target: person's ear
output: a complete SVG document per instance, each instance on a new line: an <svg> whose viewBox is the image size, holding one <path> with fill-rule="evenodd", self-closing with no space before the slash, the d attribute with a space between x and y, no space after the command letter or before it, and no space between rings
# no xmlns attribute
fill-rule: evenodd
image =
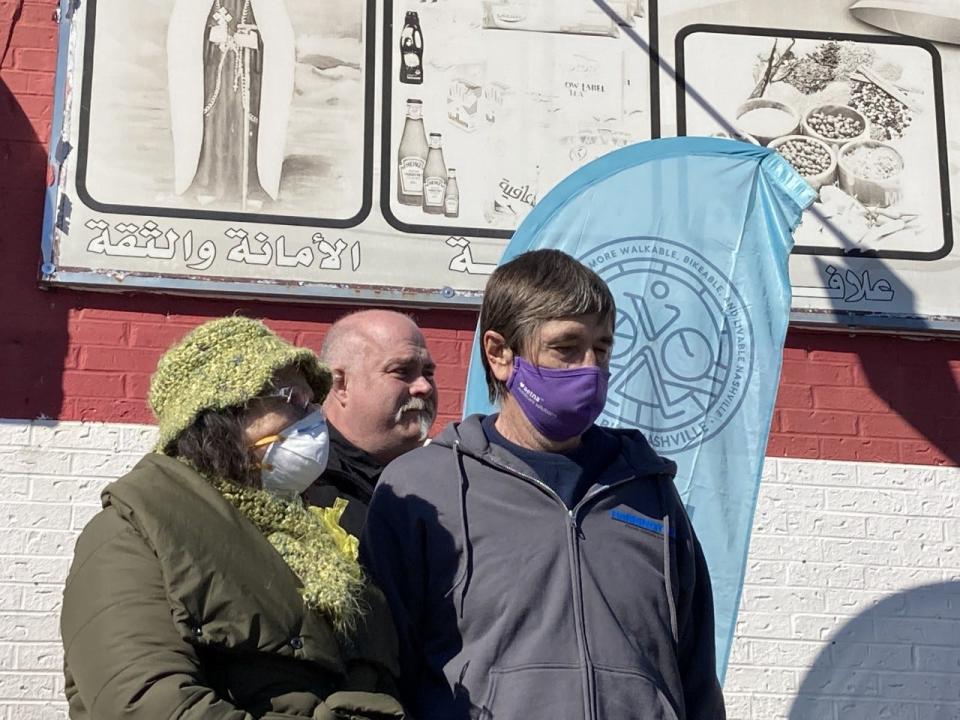
<svg viewBox="0 0 960 720"><path fill-rule="evenodd" d="M334 402L341 407L346 407L348 399L348 385L346 371L342 368L331 368L332 380L331 388L328 394L327 401Z"/></svg>
<svg viewBox="0 0 960 720"><path fill-rule="evenodd" d="M512 371L514 357L514 353L507 345L503 336L497 332L488 329L482 337L482 349L494 377L502 383L506 383Z"/></svg>

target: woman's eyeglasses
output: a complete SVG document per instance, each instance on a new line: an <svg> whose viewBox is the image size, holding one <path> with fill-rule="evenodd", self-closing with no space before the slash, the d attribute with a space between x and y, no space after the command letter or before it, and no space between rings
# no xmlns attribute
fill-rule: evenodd
<svg viewBox="0 0 960 720"><path fill-rule="evenodd" d="M278 388L269 390L256 397L256 399L266 400L267 399L279 399L292 406L302 414L305 415L309 412L314 402L313 394L306 388L299 386L285 386Z"/></svg>

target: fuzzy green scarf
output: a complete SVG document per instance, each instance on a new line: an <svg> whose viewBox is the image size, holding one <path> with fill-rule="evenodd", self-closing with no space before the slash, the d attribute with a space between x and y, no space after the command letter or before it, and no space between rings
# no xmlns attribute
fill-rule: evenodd
<svg viewBox="0 0 960 720"><path fill-rule="evenodd" d="M350 634L363 610L360 599L366 581L357 559L357 539L348 534L339 524L339 518L346 506L345 502L339 501L331 508L306 507L299 498L289 501L278 498L262 490L240 486L222 479L211 481L225 499L258 528L302 582L301 594L307 607L321 612L327 616L341 635Z"/></svg>

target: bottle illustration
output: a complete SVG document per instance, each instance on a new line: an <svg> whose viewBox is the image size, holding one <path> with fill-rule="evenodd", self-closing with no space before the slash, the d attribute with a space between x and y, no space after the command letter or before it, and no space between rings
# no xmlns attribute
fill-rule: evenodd
<svg viewBox="0 0 960 720"><path fill-rule="evenodd" d="M398 202L407 205L423 205L423 196L424 170L428 155L428 146L422 116L422 100L408 98L405 123L398 151L398 164L399 168L397 190Z"/></svg>
<svg viewBox="0 0 960 720"><path fill-rule="evenodd" d="M459 216L459 205L460 201L459 194L459 188L456 176L456 168L448 168L448 177L444 197L444 216L455 218Z"/></svg>
<svg viewBox="0 0 960 720"><path fill-rule="evenodd" d="M423 49L423 37L419 22L418 12L413 11L407 11L405 17L404 25L400 35L400 48L401 58L399 79L401 83L414 84L423 84L423 67L422 63Z"/></svg>
<svg viewBox="0 0 960 720"><path fill-rule="evenodd" d="M423 173L423 202L422 207L424 212L432 214L442 214L444 210L444 195L446 190L448 178L441 145L441 133L429 133L429 149Z"/></svg>

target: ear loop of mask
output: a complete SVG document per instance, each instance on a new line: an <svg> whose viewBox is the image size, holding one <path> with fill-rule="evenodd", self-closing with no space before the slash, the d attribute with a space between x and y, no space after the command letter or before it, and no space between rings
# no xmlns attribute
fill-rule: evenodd
<svg viewBox="0 0 960 720"><path fill-rule="evenodd" d="M264 437L253 443L250 447L251 450L271 444L277 441L284 440L286 437L280 434L275 434ZM269 464L265 464L258 460L254 462L254 467L261 469L271 470L273 466Z"/></svg>

